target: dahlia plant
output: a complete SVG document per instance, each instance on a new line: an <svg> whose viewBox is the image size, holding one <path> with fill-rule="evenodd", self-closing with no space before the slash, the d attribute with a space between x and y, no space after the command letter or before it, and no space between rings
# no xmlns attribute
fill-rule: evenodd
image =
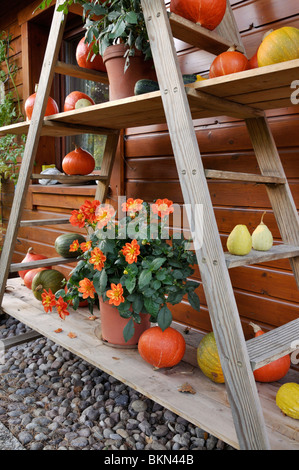
<svg viewBox="0 0 299 470"><path fill-rule="evenodd" d="M117 308L120 316L130 319L124 330L124 337L127 342L134 334L134 323L141 323L140 313L147 313L151 315L151 320L164 330L172 323L172 314L167 304L174 305L181 302L185 295L192 307L199 310L199 300L195 290L199 284L188 279L194 273L193 266L196 262L195 254L187 247L185 239L169 236L169 214L173 213L173 203L167 199L158 199L151 205L139 199L129 199L122 203L121 208L124 216L116 221L116 211L112 206L94 201L86 201L79 209L72 212L70 219L71 225L87 229L88 236L86 242L79 244L77 240L72 243L69 251L80 251L80 255L78 263L71 273L65 289L60 290L56 293L44 292L43 304L46 311L52 311L52 307L56 307L62 319L69 314L69 305L76 310L83 300L88 302L89 310L93 314L94 306L99 306L99 298Z"/></svg>

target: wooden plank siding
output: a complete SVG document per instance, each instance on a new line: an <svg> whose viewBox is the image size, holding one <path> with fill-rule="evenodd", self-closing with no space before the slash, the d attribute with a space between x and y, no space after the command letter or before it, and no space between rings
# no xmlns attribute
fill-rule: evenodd
<svg viewBox="0 0 299 470"><path fill-rule="evenodd" d="M114 172L118 180L123 171L122 185L112 184L114 202L117 195L124 193L128 197L138 197L150 202L159 197L166 197L181 205L183 201L169 137L165 124L146 127L126 129L123 144L124 159L120 158ZM299 295L288 260L277 260L259 265L231 269L230 273L246 339L254 336L248 322L253 321L261 325L265 331L297 318L299 314ZM194 121L197 137L205 168L260 174L245 124L241 121L223 116ZM281 240L265 188L251 183L223 181L209 181L210 192L224 249L229 232L239 223L246 224L251 232L258 223L263 212L267 210L265 221L272 232L276 244ZM299 27L298 0L283 2L276 0L230 0L248 57L253 55L266 31L288 25ZM31 4L36 6L37 1L14 2L16 8L6 9L5 15L0 16L0 27L13 33L14 59L20 68L17 78L17 84L22 100L31 92L39 72L38 67L33 66L32 52L28 47L28 33L31 41L40 33L38 25L27 23ZM90 186L73 187L60 185L51 188L32 184L27 197L23 219L54 218L68 214L94 195L96 187ZM299 106L268 112L269 121L296 204L299 209ZM65 231L84 233L84 231L69 225L53 225L40 227L22 227L19 232L13 262L20 262L29 247L50 257L57 256L54 247L55 238ZM199 273L196 268L194 277L199 283L198 291L201 301L201 312L194 312L185 298L180 305L172 307L173 316L177 321L205 332L212 330ZM182 73L199 73L206 75L215 56L197 49L181 41L175 40ZM55 147L47 137L40 150L38 165L55 161ZM9 216L8 193L3 198L3 212L5 218ZM73 267L68 265L56 267L67 276Z"/></svg>
<svg viewBox="0 0 299 470"><path fill-rule="evenodd" d="M299 314L299 296L289 260L278 260L259 265L231 269L230 274L233 285L245 335L247 338L253 335L249 322L253 321L261 325L265 331L297 318ZM125 144L125 189L128 197L139 197L149 201L159 197L172 199L175 203L183 204L183 200L169 137L166 126L159 126L127 129ZM199 146L205 169L212 169L260 174L247 130L243 122L222 116L214 118L194 121ZM246 224L251 232L257 226L264 211L267 210L265 222L273 233L275 243L279 243L281 238L264 185L248 183L223 181L209 181L210 192L224 249L229 232L238 224ZM254 54L265 32L287 25L299 28L298 2L295 0L282 3L275 0L250 0L237 1L231 0L232 6L248 58ZM297 207L299 208L299 105L291 109L276 110L268 113L269 121L291 189ZM194 277L199 283L198 291L201 302L201 313L196 312L191 308L186 299L179 305L172 307L173 316L178 321L204 331L211 331L211 325L199 273L196 268ZM182 73L200 73L206 77L215 56L198 50L185 43L175 40Z"/></svg>

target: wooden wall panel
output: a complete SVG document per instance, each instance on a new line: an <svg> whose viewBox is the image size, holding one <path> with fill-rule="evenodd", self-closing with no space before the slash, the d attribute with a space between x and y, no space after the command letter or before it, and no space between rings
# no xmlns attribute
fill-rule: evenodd
<svg viewBox="0 0 299 470"><path fill-rule="evenodd" d="M280 260L259 265L232 269L230 273L245 335L249 337L254 336L249 325L250 320L257 322L266 330L278 326L298 317L299 313L299 295L288 260ZM127 129L125 143L125 185L127 197L139 197L149 202L160 197L167 197L176 203L183 204L183 200L169 136L165 125ZM204 120L194 121L198 143L202 156L204 167L208 169L260 173L247 130L243 122L236 119L221 116ZM216 181L208 182L222 243L225 250L228 235L235 225L239 223L246 224L251 232L258 225L261 215L267 209L266 222L273 234L276 243L281 241L280 234L270 206L269 200L264 186L247 183ZM239 1L231 0L236 19L249 58L254 54L266 31L288 25L299 28L298 0L291 0L283 3L276 0L247 0ZM299 106L268 112L269 121L297 207L299 208ZM171 307L176 320L204 331L211 331L211 326L203 290L200 280L200 274L197 268L193 277L199 282L198 292L201 300L201 312L196 312L191 308L186 299L179 305ZM180 41L175 41L182 73L201 73L206 76L215 57Z"/></svg>

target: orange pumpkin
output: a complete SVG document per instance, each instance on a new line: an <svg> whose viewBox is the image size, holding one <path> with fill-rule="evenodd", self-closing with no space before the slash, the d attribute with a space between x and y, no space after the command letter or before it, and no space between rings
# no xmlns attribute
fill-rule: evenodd
<svg viewBox="0 0 299 470"><path fill-rule="evenodd" d="M21 263L33 262L34 261L45 259L48 257L34 252L32 247L30 247L27 252ZM29 270L28 268L27 270L23 270L18 272L19 276L23 279L24 279L24 277ZM49 266L48 269L51 269Z"/></svg>
<svg viewBox="0 0 299 470"><path fill-rule="evenodd" d="M88 175L94 170L95 166L95 161L93 156L89 152L85 150L80 147L75 147L76 149L70 152L63 158L62 163L62 168L65 174L70 175Z"/></svg>
<svg viewBox="0 0 299 470"><path fill-rule="evenodd" d="M32 116L34 106L36 97L36 91L35 93L31 95L26 99L24 107L26 116L30 120ZM57 104L55 100L49 96L44 116L47 116L59 113L59 109Z"/></svg>
<svg viewBox="0 0 299 470"><path fill-rule="evenodd" d="M173 328L169 327L163 331L159 326L156 326L148 329L141 334L138 344L138 349L139 353L144 360L156 368L172 367L180 362L184 355L186 347L184 337L178 331Z"/></svg>
<svg viewBox="0 0 299 470"><path fill-rule="evenodd" d="M286 355L258 369L254 370L253 375L254 373L255 380L259 382L271 382L278 381L286 375L290 368L291 364L290 355ZM250 326L251 325L255 333L255 337L262 335L264 333L259 326L254 324L255 323L250 322Z"/></svg>
<svg viewBox="0 0 299 470"><path fill-rule="evenodd" d="M93 99L86 94L80 91L73 91L66 97L64 105L64 111L69 111L93 105L95 104Z"/></svg>
<svg viewBox="0 0 299 470"><path fill-rule="evenodd" d="M251 58L248 62L248 68L251 69L258 68L257 51Z"/></svg>
<svg viewBox="0 0 299 470"><path fill-rule="evenodd" d="M98 54L93 57L94 53L93 54L92 48L94 43L89 44L85 42L85 36L79 42L77 46L76 53L76 58L77 64L81 67L85 68L99 71L106 72L106 68L103 61L102 56Z"/></svg>
<svg viewBox="0 0 299 470"><path fill-rule="evenodd" d="M266 35L258 49L257 54L258 63L259 67L269 65L299 58L299 28L291 27L286 26L273 31Z"/></svg>
<svg viewBox="0 0 299 470"><path fill-rule="evenodd" d="M247 70L249 66L248 64L248 60L242 53L235 51L227 51L222 53L216 57L211 65L209 75L210 78L213 78L230 74L242 71Z"/></svg>
<svg viewBox="0 0 299 470"><path fill-rule="evenodd" d="M32 282L35 275L39 272L43 270L49 269L45 267L43 268L37 268L29 270L25 275L23 281L24 279L24 283L27 288L30 289L32 288Z"/></svg>
<svg viewBox="0 0 299 470"><path fill-rule="evenodd" d="M170 7L170 11L195 23L198 23L205 28L210 30L214 30L221 22L223 18L226 11L226 0L171 0Z"/></svg>

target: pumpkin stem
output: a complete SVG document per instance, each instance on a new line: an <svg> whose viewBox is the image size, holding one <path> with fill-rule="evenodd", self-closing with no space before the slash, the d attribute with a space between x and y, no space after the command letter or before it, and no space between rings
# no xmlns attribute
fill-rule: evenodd
<svg viewBox="0 0 299 470"><path fill-rule="evenodd" d="M254 332L254 333L258 333L262 331L260 327L252 322L250 322L249 325L253 328Z"/></svg>
<svg viewBox="0 0 299 470"><path fill-rule="evenodd" d="M29 254L33 252L33 247L30 247L27 252Z"/></svg>
<svg viewBox="0 0 299 470"><path fill-rule="evenodd" d="M228 52L232 52L236 51L236 45L232 45L232 47L231 45L227 51Z"/></svg>
<svg viewBox="0 0 299 470"><path fill-rule="evenodd" d="M43 286L42 285L38 285L35 289L36 291L40 291L43 290Z"/></svg>
<svg viewBox="0 0 299 470"><path fill-rule="evenodd" d="M264 217L267 212L268 211L264 211L264 212L261 218L260 224L263 224L264 223L263 220Z"/></svg>
<svg viewBox="0 0 299 470"><path fill-rule="evenodd" d="M38 84L35 84L35 93L37 93L38 89Z"/></svg>

